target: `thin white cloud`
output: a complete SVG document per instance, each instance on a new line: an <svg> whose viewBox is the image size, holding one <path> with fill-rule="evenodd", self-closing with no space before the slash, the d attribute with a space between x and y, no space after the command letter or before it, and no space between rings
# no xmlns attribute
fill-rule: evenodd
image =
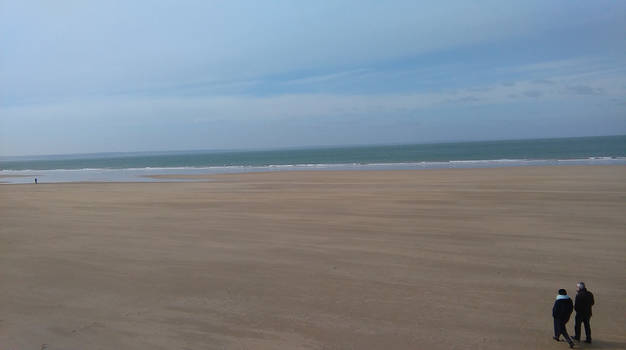
<svg viewBox="0 0 626 350"><path fill-rule="evenodd" d="M376 1L308 2L289 3L248 1L226 2L189 1L183 4L167 1L136 2L120 1L90 2L61 2L52 6L46 2L5 2L0 13L0 34L0 50L3 54L0 69L0 81L10 88L0 92L0 97L17 99L78 97L87 94L103 94L186 85L196 82L244 81L275 74L321 68L325 72L330 67L357 67L432 52L539 35L555 26L564 28L580 23L580 16L595 18L601 14L615 21L620 5L602 2L605 7L618 7L614 12L577 1L529 1L516 3L497 1L484 1L479 4L460 0L439 4L406 0L388 3Z"/></svg>
<svg viewBox="0 0 626 350"><path fill-rule="evenodd" d="M73 120L133 120L139 123L150 123L156 120L185 120L198 122L217 120L273 120L324 117L340 117L348 115L369 115L377 113L387 113L391 116L399 111L424 110L445 105L485 105L510 103L512 96L518 99L544 99L561 100L571 98L580 98L580 94L592 98L599 95L615 98L624 98L624 91L618 87L626 85L626 76L609 80L603 79L596 80L568 78L551 78L551 84L537 84L536 80L517 81L513 84L492 84L448 91L401 94L359 94L345 95L323 94L288 94L269 96L210 96L174 97L154 96L140 97L118 96L80 100L48 105L26 106L16 106L1 108L0 120L9 125L11 120L30 119L37 121L56 120L69 123Z"/></svg>

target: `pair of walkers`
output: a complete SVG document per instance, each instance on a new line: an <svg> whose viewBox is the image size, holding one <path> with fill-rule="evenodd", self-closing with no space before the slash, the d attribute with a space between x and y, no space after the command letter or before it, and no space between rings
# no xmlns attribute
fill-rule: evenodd
<svg viewBox="0 0 626 350"><path fill-rule="evenodd" d="M583 282L577 283L577 293L575 298L575 302L572 302L565 289L560 289L555 301L552 312L554 320L554 340L559 341L562 334L572 349L574 347L574 343L567 332L566 325L573 311L576 310L575 323L575 331L574 340L580 341L581 331L581 326L583 323L585 327L586 343L591 343L591 338L590 319L592 315L592 307L594 304L594 298L592 293L587 290Z"/></svg>

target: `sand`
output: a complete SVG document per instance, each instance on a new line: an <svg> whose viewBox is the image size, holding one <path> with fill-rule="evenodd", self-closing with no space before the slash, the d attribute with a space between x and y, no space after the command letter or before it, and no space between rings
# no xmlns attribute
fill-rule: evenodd
<svg viewBox="0 0 626 350"><path fill-rule="evenodd" d="M584 280L597 298L592 321L594 345L579 348L608 349L626 348L626 166L584 166L449 170L347 172L291 172L206 176L202 182L166 183L31 184L0 185L0 349L366 349L566 349L566 344L553 342L551 309L557 288L566 288L573 295L577 280Z"/></svg>
<svg viewBox="0 0 626 350"><path fill-rule="evenodd" d="M13 178L20 177L18 178L25 177L34 177L31 175L0 175L0 184L3 184L8 182L1 180L4 179L9 178Z"/></svg>

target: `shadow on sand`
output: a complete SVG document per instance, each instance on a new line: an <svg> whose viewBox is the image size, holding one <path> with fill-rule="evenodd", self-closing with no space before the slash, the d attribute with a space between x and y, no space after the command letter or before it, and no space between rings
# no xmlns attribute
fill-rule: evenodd
<svg viewBox="0 0 626 350"><path fill-rule="evenodd" d="M626 350L626 342L622 342L606 341L593 339L593 343L589 344L582 342L575 342L576 348L581 349L622 349Z"/></svg>

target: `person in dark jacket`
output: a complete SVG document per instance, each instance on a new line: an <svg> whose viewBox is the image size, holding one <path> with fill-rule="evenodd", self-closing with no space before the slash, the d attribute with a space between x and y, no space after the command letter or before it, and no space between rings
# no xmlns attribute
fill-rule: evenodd
<svg viewBox="0 0 626 350"><path fill-rule="evenodd" d="M592 307L595 303L593 294L586 289L584 281L577 284L577 294L575 298L575 308L576 312L575 321L575 332L574 339L580 342L581 330L581 323L584 323L586 338L585 343L591 343L591 338L590 319L592 315Z"/></svg>
<svg viewBox="0 0 626 350"><path fill-rule="evenodd" d="M573 303L571 299L567 294L566 289L560 289L556 298L553 308L552 313L554 320L554 335L553 339L560 342L560 335L562 334L569 345L571 349L574 347L574 343L569 336L566 327L566 323L568 322L572 312L573 312Z"/></svg>

